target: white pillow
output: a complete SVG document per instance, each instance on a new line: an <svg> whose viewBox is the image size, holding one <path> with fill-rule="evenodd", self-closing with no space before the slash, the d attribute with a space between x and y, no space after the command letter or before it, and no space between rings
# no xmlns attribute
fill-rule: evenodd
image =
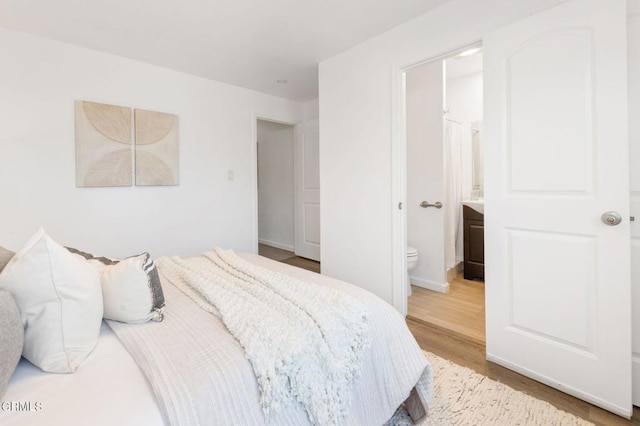
<svg viewBox="0 0 640 426"><path fill-rule="evenodd" d="M122 260L104 263L104 258L95 258L88 261L101 271L101 280L104 308L104 318L127 323L142 323L150 320L159 321L163 320L164 298L156 267L148 253L126 258Z"/></svg>
<svg viewBox="0 0 640 426"><path fill-rule="evenodd" d="M129 257L122 260L100 257L96 257L89 253L81 251L67 246L69 251L87 260L100 273L104 307L103 318L126 323L143 323L150 320L162 321L165 303L161 284L155 264L148 253Z"/></svg>
<svg viewBox="0 0 640 426"><path fill-rule="evenodd" d="M22 322L25 328L24 345L22 355L28 360L45 371L59 373L73 373L96 345L100 330L103 308L99 274L95 269L54 241L41 228L11 260L0 274L0 289L5 289L12 294L21 313Z"/></svg>

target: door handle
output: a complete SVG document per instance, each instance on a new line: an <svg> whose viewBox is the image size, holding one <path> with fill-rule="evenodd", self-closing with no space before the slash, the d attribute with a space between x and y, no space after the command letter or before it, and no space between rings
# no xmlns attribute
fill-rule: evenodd
<svg viewBox="0 0 640 426"><path fill-rule="evenodd" d="M608 212L604 212L601 216L601 219L604 224L610 226L615 226L621 223L622 219L621 215L617 212L613 211L606 211Z"/></svg>
<svg viewBox="0 0 640 426"><path fill-rule="evenodd" d="M443 205L439 201L433 204L431 204L426 201L422 201L419 206L423 208L434 207L438 209L441 209Z"/></svg>

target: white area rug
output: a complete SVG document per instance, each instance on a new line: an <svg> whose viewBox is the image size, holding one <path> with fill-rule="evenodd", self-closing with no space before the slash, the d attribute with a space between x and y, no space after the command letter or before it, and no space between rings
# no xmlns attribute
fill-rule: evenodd
<svg viewBox="0 0 640 426"><path fill-rule="evenodd" d="M477 426L483 425L490 426L542 425L564 426L575 425L594 425L574 415L558 409L546 402L535 398L501 383L425 351L425 355L433 367L435 384L434 395L427 418L417 425L422 426L470 425ZM386 426L406 426L414 424L402 406Z"/></svg>

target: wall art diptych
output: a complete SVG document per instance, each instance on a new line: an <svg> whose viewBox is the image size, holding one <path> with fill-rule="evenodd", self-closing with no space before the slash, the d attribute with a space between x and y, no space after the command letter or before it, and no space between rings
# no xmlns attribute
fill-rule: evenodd
<svg viewBox="0 0 640 426"><path fill-rule="evenodd" d="M137 186L170 186L179 184L179 152L178 148L179 134L179 120L177 115L146 110L136 109L134 114L135 130L135 181Z"/></svg>
<svg viewBox="0 0 640 426"><path fill-rule="evenodd" d="M131 108L84 101L75 101L76 147L76 186L81 187L132 186L132 129Z"/></svg>
<svg viewBox="0 0 640 426"><path fill-rule="evenodd" d="M76 142L76 187L102 187L131 186L134 180L137 186L170 186L179 184L179 116L171 114L145 110L85 101L75 101Z"/></svg>

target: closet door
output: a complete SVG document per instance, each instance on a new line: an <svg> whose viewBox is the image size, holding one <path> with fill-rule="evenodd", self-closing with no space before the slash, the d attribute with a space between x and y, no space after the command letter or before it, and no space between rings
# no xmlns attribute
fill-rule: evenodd
<svg viewBox="0 0 640 426"><path fill-rule="evenodd" d="M626 21L625 0L572 0L494 32L484 39L485 113L485 235L487 338L487 359L621 415L631 416L631 343L628 137L627 126Z"/></svg>
<svg viewBox="0 0 640 426"><path fill-rule="evenodd" d="M319 154L319 120L313 120L295 125L294 160L294 179L295 183L294 204L295 230L295 255L313 260L320 261L320 197Z"/></svg>

